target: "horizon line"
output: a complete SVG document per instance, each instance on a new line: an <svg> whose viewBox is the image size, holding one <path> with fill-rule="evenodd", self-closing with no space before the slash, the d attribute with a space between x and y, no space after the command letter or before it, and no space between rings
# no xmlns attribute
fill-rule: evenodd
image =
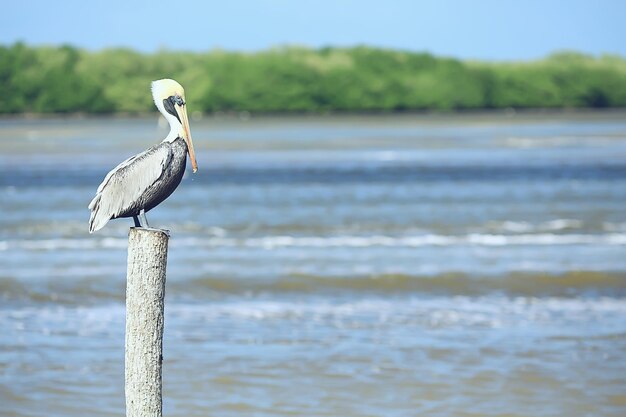
<svg viewBox="0 0 626 417"><path fill-rule="evenodd" d="M440 54L424 49L412 49L364 43L358 43L350 45L331 45L313 46L301 43L280 43L265 48L253 49L240 49L215 46L205 49L193 49L173 48L165 45L149 50L123 45L114 45L98 48L81 46L71 42L51 43L30 43L23 40L16 40L10 43L0 42L0 47L10 47L20 44L32 48L54 48L69 47L92 53L96 53L117 50L125 50L134 52L144 55L154 55L160 53L176 53L205 54L219 52L253 55L278 50L306 50L318 52L327 49L346 50L364 48L394 52L429 55L437 58L450 59L467 62L481 62L508 63L540 61L561 54L574 54L597 59L608 57L615 57L626 60L626 56L616 52L606 52L594 53L572 48L566 48L556 49L543 55L531 58L488 58L462 57L446 54Z"/></svg>

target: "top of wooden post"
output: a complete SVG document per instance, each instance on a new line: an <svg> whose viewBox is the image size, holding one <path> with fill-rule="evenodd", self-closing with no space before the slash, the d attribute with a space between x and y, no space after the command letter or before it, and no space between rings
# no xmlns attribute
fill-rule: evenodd
<svg viewBox="0 0 626 417"><path fill-rule="evenodd" d="M170 235L170 231L165 229L152 228L136 227L130 227L129 234L130 237L133 233L161 233L165 234L169 239Z"/></svg>

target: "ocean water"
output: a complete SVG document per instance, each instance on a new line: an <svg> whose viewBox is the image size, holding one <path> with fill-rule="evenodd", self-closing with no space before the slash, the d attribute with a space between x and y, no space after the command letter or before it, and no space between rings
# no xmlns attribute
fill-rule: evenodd
<svg viewBox="0 0 626 417"><path fill-rule="evenodd" d="M208 118L190 121L199 163L198 174L187 174L177 192L147 215L152 226L170 229L164 346L164 411L166 416L623 416L626 409L626 113L615 113L374 116L370 117ZM127 234L133 220L117 219L92 236L87 232L88 204L104 175L117 163L159 141L168 131L154 118L0 120L0 416L123 416L124 301Z"/></svg>

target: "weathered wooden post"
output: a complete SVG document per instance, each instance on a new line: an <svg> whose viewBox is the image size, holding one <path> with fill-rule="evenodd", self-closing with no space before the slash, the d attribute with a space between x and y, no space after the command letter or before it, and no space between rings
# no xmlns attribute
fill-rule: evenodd
<svg viewBox="0 0 626 417"><path fill-rule="evenodd" d="M166 230L139 228L131 228L129 234L126 299L125 377L126 417L162 417L162 376L165 282L169 234Z"/></svg>

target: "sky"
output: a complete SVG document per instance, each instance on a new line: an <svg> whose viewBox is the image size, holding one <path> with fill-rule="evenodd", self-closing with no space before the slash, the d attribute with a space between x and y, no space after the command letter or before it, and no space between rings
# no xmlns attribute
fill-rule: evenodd
<svg viewBox="0 0 626 417"><path fill-rule="evenodd" d="M152 52L161 49L205 51L217 48L242 51L255 51L283 45L297 45L313 47L366 45L415 51L425 51L441 56L486 60L525 60L541 58L555 51L574 50L595 55L607 53L626 56L626 1L616 0L514 0L434 0L430 1L388 0L289 0L151 1L109 0L100 2L80 0L44 1L21 0L7 3L0 15L0 44L10 44L20 40L30 45L49 45L70 44L91 50L115 47L127 47L144 52Z"/></svg>

